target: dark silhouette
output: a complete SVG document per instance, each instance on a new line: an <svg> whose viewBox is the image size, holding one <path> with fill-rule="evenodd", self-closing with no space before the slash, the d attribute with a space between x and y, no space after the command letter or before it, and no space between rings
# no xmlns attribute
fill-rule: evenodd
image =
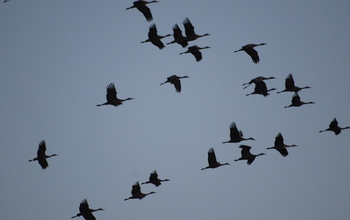
<svg viewBox="0 0 350 220"><path fill-rule="evenodd" d="M246 96L252 95L255 94L259 94L264 96L264 97L268 96L270 91L276 90L275 88L267 89L266 84L263 80L258 80L254 81L255 85L254 92L250 93L251 94L246 94Z"/></svg>
<svg viewBox="0 0 350 220"><path fill-rule="evenodd" d="M46 145L45 140L42 140L39 144L39 148L37 152L37 157L33 159L29 160L29 162L34 161L38 161L38 162L42 168L42 169L46 169L48 167L48 163L46 159L54 156L58 156L57 154L53 154L49 156L45 154L46 149Z"/></svg>
<svg viewBox="0 0 350 220"><path fill-rule="evenodd" d="M181 30L177 24L175 24L173 28L173 34L174 40L169 43L167 43L167 45L171 44L176 43L180 44L182 47L186 47L188 44L187 38L186 37L182 35L182 31Z"/></svg>
<svg viewBox="0 0 350 220"><path fill-rule="evenodd" d="M254 47L259 46L266 45L266 43L262 43L260 44L248 44L244 46L240 49L236 51L233 52L235 53L240 51L244 51L252 58L253 62L257 64L260 60L257 52L254 48Z"/></svg>
<svg viewBox="0 0 350 220"><path fill-rule="evenodd" d="M319 133L327 131L332 131L336 134L334 135L337 135L341 133L341 130L348 129L350 129L350 127L349 126L345 127L342 128L338 126L338 122L337 122L336 118L334 118L329 125L329 128L328 128L324 130L319 131Z"/></svg>
<svg viewBox="0 0 350 220"><path fill-rule="evenodd" d="M207 36L211 35L207 33L202 35L198 35L195 33L194 28L192 24L188 18L184 18L186 19L183 22L183 23L185 30L186 37L187 41L193 41L201 37Z"/></svg>
<svg viewBox="0 0 350 220"><path fill-rule="evenodd" d="M170 83L174 85L176 92L180 93L181 91L181 84L180 79L185 78L189 78L188 76L184 76L180 77L176 75L171 75L173 76L168 77L166 81L160 84L161 85L165 84L166 83Z"/></svg>
<svg viewBox="0 0 350 220"><path fill-rule="evenodd" d="M206 167L201 169L202 170L203 170L211 168L215 168L226 165L231 165L228 163L221 164L221 163L217 161L215 153L213 148L210 148L208 151L208 162L209 166Z"/></svg>
<svg viewBox="0 0 350 220"><path fill-rule="evenodd" d="M86 199L84 199L80 204L79 209L80 213L79 213L75 216L74 216L70 218L80 217L78 216L83 216L85 220L96 220L96 219L92 213L93 212L101 210L105 210L101 208L95 209L90 209L88 203Z"/></svg>
<svg viewBox="0 0 350 220"><path fill-rule="evenodd" d="M153 24L149 27L148 38L147 40L140 42L143 43L150 42L154 45L158 47L159 49L163 49L165 47L163 43L162 44L161 39L172 35L168 34L164 36L159 36L157 33L157 29L155 24Z"/></svg>
<svg viewBox="0 0 350 220"><path fill-rule="evenodd" d="M130 7L125 10L128 10L134 8L136 8L145 16L146 20L150 22L151 20L152 22L153 18L150 10L146 5L146 4L155 3L159 1L152 1L148 2L143 0L133 1L133 6Z"/></svg>
<svg viewBox="0 0 350 220"><path fill-rule="evenodd" d="M132 186L132 190L131 192L132 196L128 198L124 199L124 201L131 199L140 199L140 200L150 194L156 193L152 191L148 193L145 193L147 194L141 192L141 188L139 184L139 182L137 182Z"/></svg>
<svg viewBox="0 0 350 220"><path fill-rule="evenodd" d="M300 96L296 93L295 93L291 101L291 105L283 107L285 108L292 107L299 107L305 104L314 104L314 102L304 102L300 100Z"/></svg>
<svg viewBox="0 0 350 220"><path fill-rule="evenodd" d="M119 105L120 105L125 101L129 100L133 100L133 98L129 98L122 100L124 99L118 99L117 96L117 91L116 91L114 83L109 83L111 84L107 85L107 92L106 96L107 102L106 102L102 104L98 104L97 106L108 105L112 105L116 107Z"/></svg>
<svg viewBox="0 0 350 220"><path fill-rule="evenodd" d="M11 0L4 0L3 4L4 3L5 3Z"/></svg>
<svg viewBox="0 0 350 220"><path fill-rule="evenodd" d="M247 83L245 83L241 86L245 86L243 89L247 88L249 86L253 83L255 83L255 84L260 81L272 79L277 79L274 77L266 77L261 76L257 77L251 80Z"/></svg>
<svg viewBox="0 0 350 220"><path fill-rule="evenodd" d="M236 126L235 122L232 122L230 126L230 139L231 140L227 141L221 143L236 143L247 140L255 140L255 139L251 137L249 138L245 138L244 139L243 134L241 130L239 131Z"/></svg>
<svg viewBox="0 0 350 220"><path fill-rule="evenodd" d="M299 87L295 86L294 81L292 74L289 74L285 80L285 89L282 91L277 92L277 93L288 92L294 92L296 93L303 89L311 88L309 86L301 87Z"/></svg>
<svg viewBox="0 0 350 220"><path fill-rule="evenodd" d="M282 137L281 133L277 133L279 134L275 137L274 147L270 147L266 149L275 149L284 157L286 157L288 154L288 152L286 148L289 147L297 147L297 145L285 145L284 142L283 135Z"/></svg>
<svg viewBox="0 0 350 220"><path fill-rule="evenodd" d="M242 149L241 152L241 157L235 160L236 161L243 160L247 160L247 164L250 165L254 161L257 156L265 155L265 153L261 153L257 155L251 154L250 151L251 147L246 145L241 145L238 147Z"/></svg>
<svg viewBox="0 0 350 220"><path fill-rule="evenodd" d="M144 184L150 184L150 183L155 185L157 187L161 185L161 182L170 181L170 179L164 179L162 180L158 178L158 174L157 173L155 169L150 175L149 177L149 181L141 183Z"/></svg>
<svg viewBox="0 0 350 220"><path fill-rule="evenodd" d="M195 45L187 48L189 49L185 52L180 53L180 55L188 53L191 53L195 57L197 62L201 60L202 60L202 54L199 50L211 48L207 46L205 47L201 47L203 48L196 46L198 45Z"/></svg>

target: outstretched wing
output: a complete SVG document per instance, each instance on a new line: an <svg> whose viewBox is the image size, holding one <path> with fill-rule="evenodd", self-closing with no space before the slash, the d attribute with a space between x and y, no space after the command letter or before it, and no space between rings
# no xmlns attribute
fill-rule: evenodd
<svg viewBox="0 0 350 220"><path fill-rule="evenodd" d="M293 80L292 74L289 74L286 79L285 82L285 88L288 89L293 89L295 87L294 82L294 78Z"/></svg>
<svg viewBox="0 0 350 220"><path fill-rule="evenodd" d="M217 165L218 162L217 161L215 153L213 148L210 148L208 152L208 162L209 166L213 166Z"/></svg>
<svg viewBox="0 0 350 220"><path fill-rule="evenodd" d="M112 102L116 100L117 98L117 91L116 91L114 83L110 83L107 87L107 91L106 98L108 102Z"/></svg>
<svg viewBox="0 0 350 220"><path fill-rule="evenodd" d="M141 189L139 183L140 182L136 182L132 187L132 189L131 193L133 196L137 196L141 194Z"/></svg>

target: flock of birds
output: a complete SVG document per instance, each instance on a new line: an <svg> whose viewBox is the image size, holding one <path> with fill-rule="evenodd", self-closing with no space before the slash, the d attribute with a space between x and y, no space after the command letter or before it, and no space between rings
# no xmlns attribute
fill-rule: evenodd
<svg viewBox="0 0 350 220"><path fill-rule="evenodd" d="M166 44L168 45L176 43L180 45L184 48L188 46L188 42L193 41L201 37L208 36L210 34L197 35L192 24L187 17L183 22L186 36L182 35L182 31L176 23L173 28L173 34L174 40ZM314 102L303 102L298 94L301 90L310 88L309 86L301 87L295 86L294 80L292 74L289 74L285 80L285 89L276 93L293 92L292 103L284 108L297 107L307 104L314 104ZM259 76L244 84L244 89L253 84L255 85L254 92L245 95L259 94L267 97L271 91L276 90L275 88L267 89L265 80L275 79L275 77L267 77ZM111 105L117 107L125 102L134 98L121 99L117 97L117 92L114 83L110 83L107 87L106 102L96 106ZM152 24L149 28L148 39L140 43L150 42L162 50L165 46L161 40L166 37L171 36L170 34L163 36L158 35L156 25ZM58 154L46 155L46 144L44 139L39 144L37 157L28 161L38 161L42 169L46 169L48 165L47 159L51 157L58 156ZM159 1L151 1L137 0L127 10L135 8L139 10L144 16L148 22L152 22L153 18L151 11L147 6L147 4L155 3ZM239 143L242 141L256 140L252 137L244 138L242 131L238 129L234 121L230 126L230 140L221 143ZM105 210L101 208L95 209L90 209L87 201L85 198L80 204L79 209L79 213L71 218L82 216L87 220L96 220L92 213L96 211ZM287 147L297 147L297 145L285 145L283 135L278 132L273 146L266 149L276 149L285 158L288 154ZM241 157L234 160L235 161L246 160L248 165L252 164L256 157L264 155L266 153L254 154L250 153L251 147L247 145L240 145L241 151ZM245 51L256 65L260 60L258 53L253 47L266 45L265 42L260 44L248 44L233 52ZM218 162L213 148L208 149L208 165L201 170L212 169L231 164ZM148 195L156 193L153 191L146 193L141 192L141 187L138 181L132 186L131 195L123 200L138 199L142 199ZM181 92L181 84L180 79L189 78L188 76L182 76L172 75L164 82L159 85L168 83L173 84L176 92ZM211 47L200 47L194 45L188 47L187 51L180 53L181 54L191 53L195 58L197 62L203 59L200 50L210 48ZM171 181L168 179L159 179L157 171L153 171L149 176L149 180L140 184L154 184L157 188L162 182ZM350 127L339 127L336 118L334 118L327 129L318 132L332 131L336 135L340 134L343 129L350 129ZM9 0L3 1L8 2Z"/></svg>

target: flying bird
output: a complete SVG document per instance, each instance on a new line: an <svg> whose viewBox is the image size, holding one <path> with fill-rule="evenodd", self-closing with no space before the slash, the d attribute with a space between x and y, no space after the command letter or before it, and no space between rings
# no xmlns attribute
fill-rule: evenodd
<svg viewBox="0 0 350 220"><path fill-rule="evenodd" d="M187 48L189 49L185 52L180 53L180 55L188 53L190 53L195 57L197 62L200 62L198 61L202 60L202 52L201 54L200 50L205 49L211 48L207 46L205 47L199 47L196 45L193 46Z"/></svg>
<svg viewBox="0 0 350 220"><path fill-rule="evenodd" d="M227 141L221 143L236 143L247 140L255 140L255 139L251 137L249 138L245 138L244 139L243 134L241 130L240 131L238 130L235 122L232 122L230 126L230 139L231 140Z"/></svg>
<svg viewBox="0 0 350 220"><path fill-rule="evenodd" d="M83 216L85 220L96 220L96 219L92 213L93 212L101 210L105 210L101 208L95 209L90 209L88 203L86 199L85 199L80 203L79 210L80 212L75 216L74 216L70 218L80 217L78 216Z"/></svg>
<svg viewBox="0 0 350 220"><path fill-rule="evenodd" d="M150 183L155 185L157 187L161 185L161 182L170 181L169 179L164 179L162 180L158 178L158 174L157 173L155 169L150 175L149 177L149 181L141 183L144 184L150 184Z"/></svg>
<svg viewBox="0 0 350 220"><path fill-rule="evenodd" d="M285 108L292 107L299 107L305 104L314 104L314 102L305 102L301 101L300 96L298 94L294 94L294 96L293 96L291 101L291 105L287 106L283 107Z"/></svg>
<svg viewBox="0 0 350 220"><path fill-rule="evenodd" d="M260 81L272 79L277 79L274 77L266 77L261 76L257 77L249 81L248 83L245 83L241 86L245 86L243 89L247 88L249 86L253 83L255 83L255 84Z"/></svg>
<svg viewBox="0 0 350 220"><path fill-rule="evenodd" d="M107 85L107 92L106 96L107 102L106 102L102 104L98 104L97 106L108 105L112 105L116 107L119 105L121 105L124 101L131 100L134 98L121 99L117 98L117 92L114 83L111 83Z"/></svg>
<svg viewBox="0 0 350 220"><path fill-rule="evenodd" d="M276 90L275 88L267 89L266 84L263 80L258 80L254 81L255 85L254 92L250 93L251 94L246 94L246 96L252 95L255 94L259 94L264 96L264 97L268 96L270 91Z"/></svg>
<svg viewBox="0 0 350 220"><path fill-rule="evenodd" d="M278 134L275 138L274 146L272 147L266 148L269 149L275 149L284 157L286 157L288 154L288 152L286 148L291 147L297 147L297 145L286 145L284 144L284 140L282 135L283 134L279 133Z"/></svg>
<svg viewBox="0 0 350 220"><path fill-rule="evenodd" d="M161 40L161 39L172 35L168 34L164 36L159 36L157 33L157 29L155 24L153 24L149 27L148 38L148 39L144 41L140 42L143 43L150 42L154 45L158 47L159 49L163 49L165 47Z"/></svg>
<svg viewBox="0 0 350 220"><path fill-rule="evenodd" d="M294 81L292 74L289 74L285 80L285 89L281 91L280 91L276 93L289 92L294 92L296 93L303 89L311 88L309 86L301 87L295 86Z"/></svg>
<svg viewBox="0 0 350 220"><path fill-rule="evenodd" d="M159 1L152 1L148 2L143 0L133 1L133 6L126 8L126 10L133 9L131 8L136 8L145 16L146 20L150 22L151 20L152 22L153 18L150 9L145 5L152 3L156 3Z"/></svg>
<svg viewBox="0 0 350 220"><path fill-rule="evenodd" d="M350 129L350 127L349 126L345 127L342 128L338 126L338 120L337 122L336 118L334 118L329 125L329 127L327 129L319 131L319 133L327 131L332 131L336 134L334 135L337 135L341 133L341 130Z"/></svg>
<svg viewBox="0 0 350 220"><path fill-rule="evenodd" d="M176 92L180 93L181 91L181 84L180 79L185 78L190 78L187 76L182 76L182 77L175 75L171 75L173 76L168 77L166 81L160 84L161 85L165 84L166 83L170 83L174 85Z"/></svg>
<svg viewBox="0 0 350 220"><path fill-rule="evenodd" d="M152 191L148 193L145 193L147 194L141 192L141 188L139 182L137 182L132 186L132 190L131 192L132 196L128 198L124 199L124 201L131 199L140 199L140 200L150 194L156 193Z"/></svg>
<svg viewBox="0 0 350 220"><path fill-rule="evenodd" d="M182 31L181 30L177 24L175 24L173 28L173 34L174 40L168 43L167 44L167 45L171 44L176 43L180 44L183 48L187 46L188 44L187 38L186 37L182 35Z"/></svg>
<svg viewBox="0 0 350 220"><path fill-rule="evenodd" d="M185 18L183 22L183 23L185 30L186 37L187 41L193 41L201 37L207 36L211 35L207 33L202 35L197 35L194 30L194 27L190 21L189 18Z"/></svg>
<svg viewBox="0 0 350 220"><path fill-rule="evenodd" d="M37 153L37 157L33 159L29 160L29 162L34 161L38 161L38 162L42 168L42 169L46 169L48 167L48 163L46 159L54 156L58 156L57 154L47 155L45 153L46 149L46 145L45 140L43 140L39 143L39 147Z"/></svg>
<svg viewBox="0 0 350 220"><path fill-rule="evenodd" d="M265 153L261 153L257 155L251 154L250 151L251 147L246 145L241 145L238 147L242 149L241 152L241 157L235 160L236 161L243 160L247 160L247 164L250 165L254 161L257 156L265 155Z"/></svg>
<svg viewBox="0 0 350 220"><path fill-rule="evenodd" d="M209 165L207 167L200 169L203 170L211 168L215 168L226 165L230 165L229 163L225 163L221 164L221 163L217 161L215 153L213 148L210 148L208 151L208 163Z"/></svg>
<svg viewBox="0 0 350 220"><path fill-rule="evenodd" d="M244 46L240 49L236 51L233 52L235 53L241 51L245 51L252 59L254 63L258 64L260 60L257 52L254 48L254 47L259 46L266 45L266 43L262 43L260 44L248 44Z"/></svg>

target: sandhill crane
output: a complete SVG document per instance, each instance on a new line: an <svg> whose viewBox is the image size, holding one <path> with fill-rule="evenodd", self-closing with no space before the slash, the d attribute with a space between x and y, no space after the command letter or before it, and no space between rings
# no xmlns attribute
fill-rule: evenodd
<svg viewBox="0 0 350 220"><path fill-rule="evenodd" d="M265 153L261 153L257 155L251 154L250 151L251 147L246 145L241 145L238 147L242 149L241 152L241 157L233 161L246 160L247 160L247 164L250 165L254 161L257 156L265 155Z"/></svg>
<svg viewBox="0 0 350 220"><path fill-rule="evenodd" d="M164 36L159 36L157 33L157 29L155 24L153 24L149 27L148 38L147 40L140 42L143 43L150 42L154 45L158 47L159 49L163 49L165 47L163 43L162 44L161 39L172 35L168 34Z"/></svg>
<svg viewBox="0 0 350 220"><path fill-rule="evenodd" d="M173 28L173 34L174 40L168 43L167 44L167 45L171 44L176 43L180 44L182 47L186 47L188 44L187 38L186 37L182 35L182 31L181 30L177 24L175 24Z"/></svg>
<svg viewBox="0 0 350 220"><path fill-rule="evenodd" d="M150 183L155 185L157 187L161 185L161 182L170 181L170 179L164 179L162 180L158 178L158 174L157 173L155 169L150 175L149 177L149 181L141 183L144 184L150 184Z"/></svg>
<svg viewBox="0 0 350 220"><path fill-rule="evenodd" d="M292 74L289 74L285 80L285 89L281 91L280 91L276 93L289 92L294 92L296 93L303 89L311 88L309 86L301 87L299 87L295 86L294 81Z"/></svg>
<svg viewBox="0 0 350 220"><path fill-rule="evenodd" d="M262 43L260 44L248 44L244 46L240 49L236 51L233 52L235 53L240 51L244 51L252 58L253 62L257 64L260 60L257 52L254 48L254 47L259 46L266 45L266 43Z"/></svg>
<svg viewBox="0 0 350 220"><path fill-rule="evenodd" d="M207 36L211 35L207 33L202 35L197 35L194 30L194 27L190 21L189 18L185 18L183 22L183 23L185 30L186 37L187 41L193 41L201 37Z"/></svg>
<svg viewBox="0 0 350 220"><path fill-rule="evenodd" d="M230 165L229 163L225 163L221 164L221 163L217 161L215 153L213 148L210 148L208 151L208 162L209 166L206 167L201 169L202 170L208 169L211 168L215 168L226 165Z"/></svg>
<svg viewBox="0 0 350 220"><path fill-rule="evenodd" d="M153 18L150 9L145 5L148 4L152 3L156 3L159 2L155 0L153 1L148 2L143 0L133 1L133 6L126 8L126 10L133 9L131 8L136 8L145 16L146 20L150 22L151 20L152 22Z"/></svg>
<svg viewBox="0 0 350 220"><path fill-rule="evenodd" d="M39 147L37 153L37 157L33 159L29 160L29 162L34 161L38 161L38 162L42 168L42 169L46 169L48 167L48 163L46 159L54 156L58 156L57 154L47 155L45 153L46 149L46 145L45 140L43 140L39 143Z"/></svg>
<svg viewBox="0 0 350 220"><path fill-rule="evenodd" d="M205 47L199 47L196 45L192 46L187 48L189 49L185 52L180 53L180 55L188 53L191 53L195 57L197 62L200 62L198 61L202 60L202 54L199 50L211 48L207 46Z"/></svg>
<svg viewBox="0 0 350 220"><path fill-rule="evenodd" d="M132 186L132 190L131 192L132 196L128 198L124 199L124 201L131 199L140 199L140 200L150 194L156 193L152 191L148 193L145 193L147 194L141 192L141 188L139 182L137 182Z"/></svg>
<svg viewBox="0 0 350 220"><path fill-rule="evenodd" d="M247 88L249 86L253 83L256 83L260 81L272 79L277 79L274 77L266 77L260 76L258 77L257 77L249 81L248 83L245 83L241 86L245 86L243 89Z"/></svg>
<svg viewBox="0 0 350 220"><path fill-rule="evenodd" d="M84 199L80 204L79 209L80 213L79 213L75 216L74 216L70 218L80 217L78 216L83 216L85 220L96 220L96 219L92 213L93 212L103 210L105 210L101 208L95 209L90 209L88 204L87 199Z"/></svg>
<svg viewBox="0 0 350 220"><path fill-rule="evenodd" d="M129 100L133 100L134 98L121 99L117 98L117 91L116 91L114 83L111 83L107 85L107 92L106 96L107 102L106 102L102 104L98 104L97 106L108 105L112 105L116 107L119 105L120 105L125 101Z"/></svg>
<svg viewBox="0 0 350 220"><path fill-rule="evenodd" d="M180 93L181 91L181 84L180 79L185 78L190 78L187 76L180 76L182 77L175 75L171 75L173 76L168 77L166 81L160 84L161 85L165 84L166 83L170 83L174 85L176 92Z"/></svg>
<svg viewBox="0 0 350 220"><path fill-rule="evenodd" d="M350 129L350 127L349 126L345 127L342 128L338 126L338 120L337 122L336 118L334 118L329 125L329 128L328 128L324 130L319 131L319 133L327 131L332 131L336 134L334 135L337 135L341 133L341 130L348 129Z"/></svg>
<svg viewBox="0 0 350 220"><path fill-rule="evenodd" d="M226 143L236 143L247 140L255 140L255 139L251 137L249 138L245 138L244 139L243 134L241 130L240 131L238 130L235 122L232 122L230 126L230 140L228 141L222 142L223 144Z"/></svg>
<svg viewBox="0 0 350 220"><path fill-rule="evenodd" d="M286 148L289 147L297 147L297 145L286 145L284 144L284 140L282 135L283 134L279 133L278 134L275 138L274 146L272 147L266 148L269 149L276 149L282 156L286 157L288 154L288 152Z"/></svg>
<svg viewBox="0 0 350 220"><path fill-rule="evenodd" d="M255 84L254 92L250 93L251 94L246 94L246 96L252 95L255 94L259 94L264 96L264 97L268 96L270 91L276 90L275 88L267 89L266 84L263 80L257 80L254 82Z"/></svg>
<svg viewBox="0 0 350 220"><path fill-rule="evenodd" d="M314 104L314 102L305 102L301 101L300 96L298 94L294 94L294 96L293 96L291 101L291 105L283 107L285 108L292 107L300 107L301 105L308 104Z"/></svg>

